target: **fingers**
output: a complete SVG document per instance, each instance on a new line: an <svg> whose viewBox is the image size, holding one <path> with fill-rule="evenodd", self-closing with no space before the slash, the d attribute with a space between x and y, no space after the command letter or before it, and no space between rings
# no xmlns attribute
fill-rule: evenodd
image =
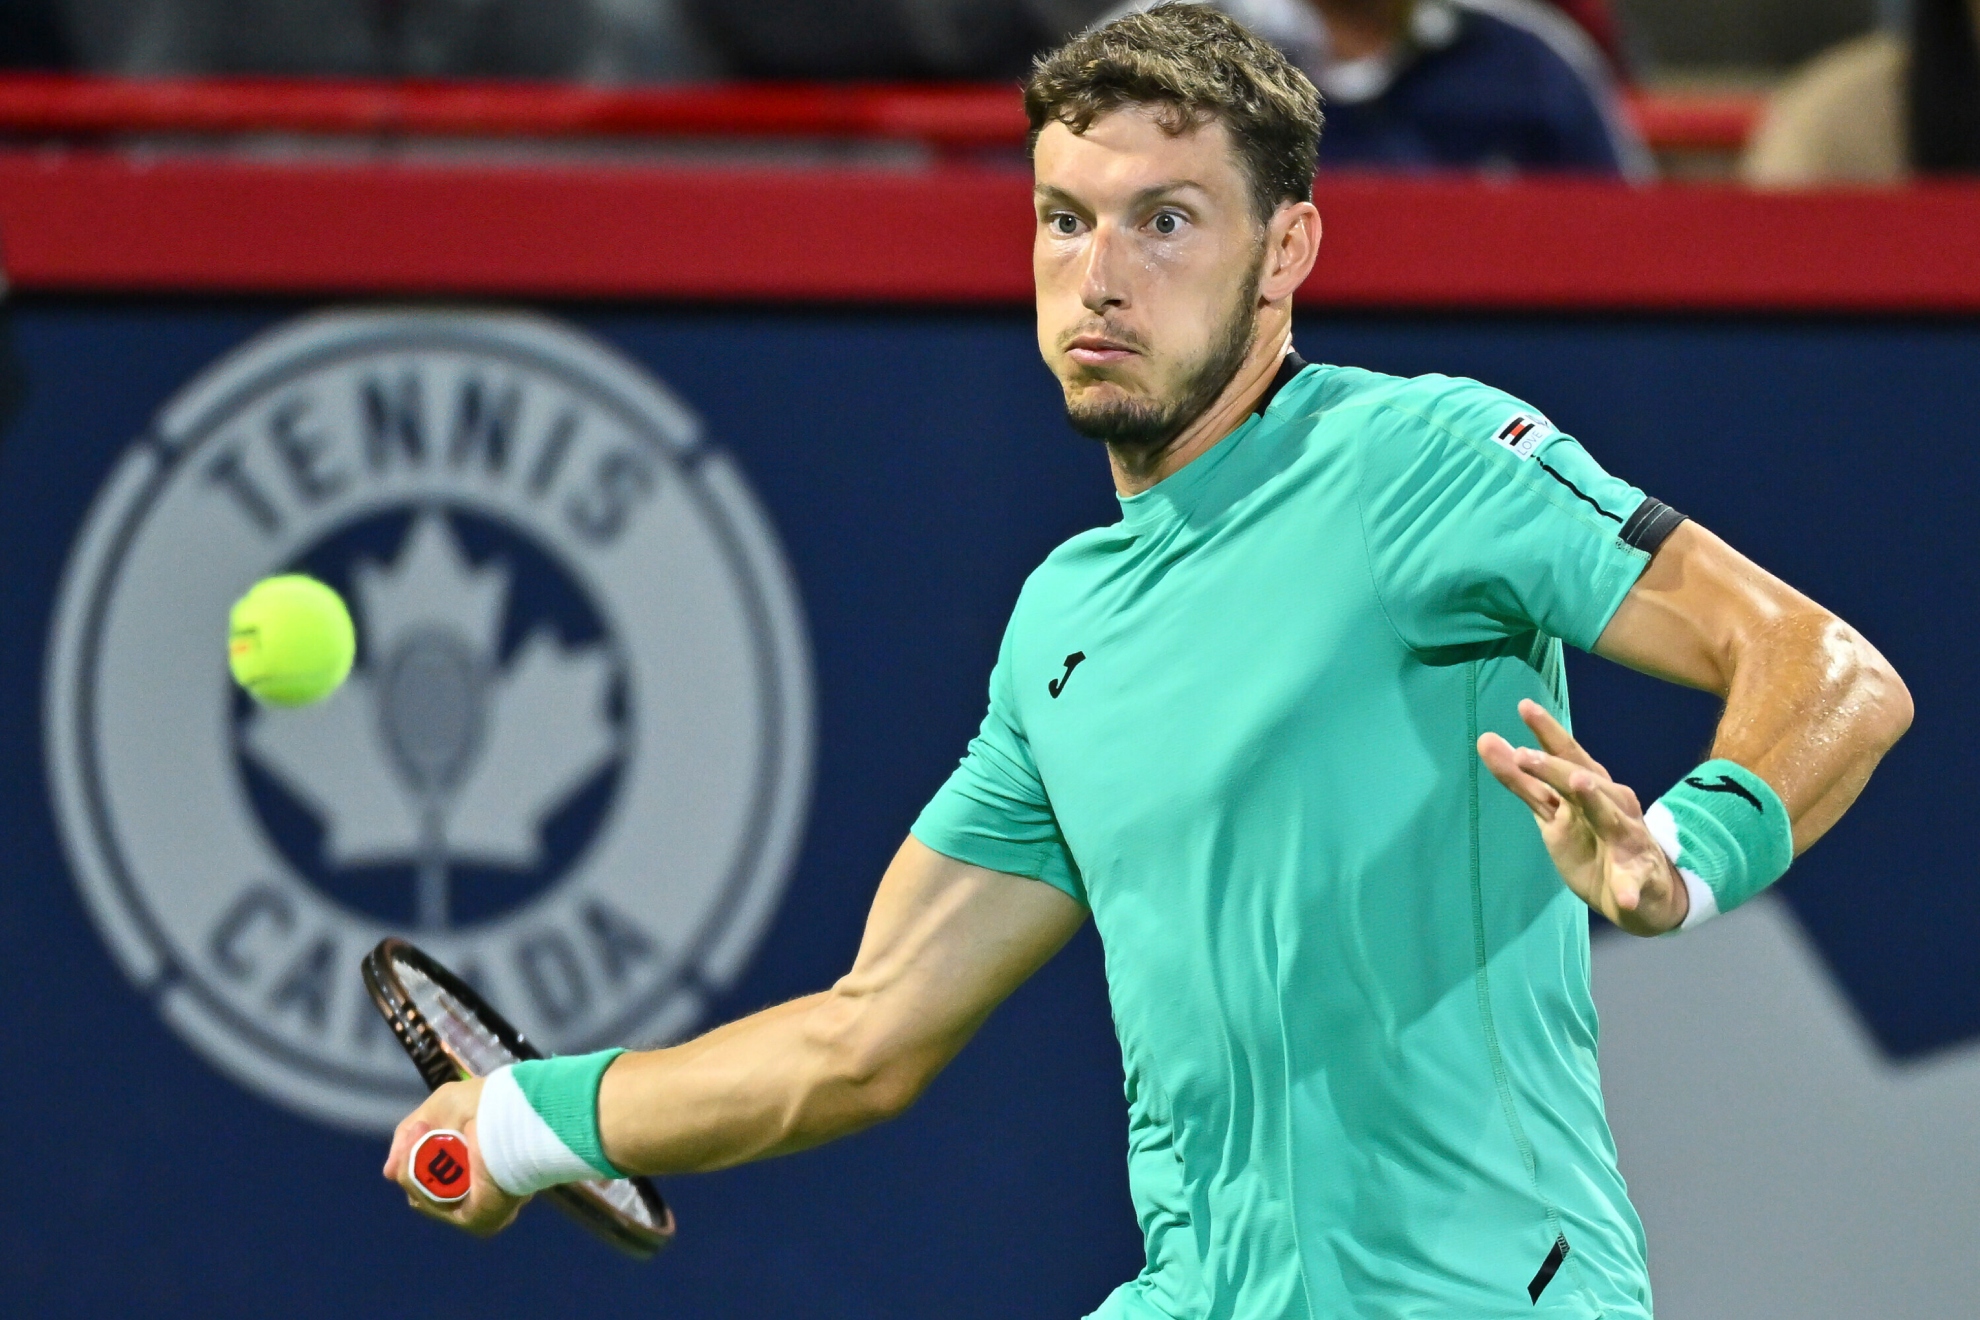
<svg viewBox="0 0 1980 1320"><path fill-rule="evenodd" d="M397 1126L383 1170L383 1176L389 1181L402 1182L407 1156L411 1148L433 1125L421 1119L422 1109L409 1116Z"/></svg>
<svg viewBox="0 0 1980 1320"><path fill-rule="evenodd" d="M1614 787L1585 769L1571 774L1566 787L1567 793L1581 809L1599 835L1606 839L1619 839L1634 826L1641 829L1640 820L1632 821L1610 795Z"/></svg>
<svg viewBox="0 0 1980 1320"><path fill-rule="evenodd" d="M1632 790L1614 783L1599 765L1587 766L1531 748L1514 748L1512 754L1514 761L1522 771L1571 801L1576 797L1571 786L1577 776L1588 776L1600 793L1629 819L1641 820L1641 809Z"/></svg>
<svg viewBox="0 0 1980 1320"><path fill-rule="evenodd" d="M1570 800L1603 844L1605 883L1613 909L1606 914L1626 931L1639 935L1660 935L1682 922L1689 902L1681 880L1644 824L1632 793L1599 779L1589 771L1575 773L1569 787Z"/></svg>
<svg viewBox="0 0 1980 1320"><path fill-rule="evenodd" d="M471 1177L471 1191L468 1200L461 1205L461 1226L478 1236L489 1236L506 1227L519 1212L522 1201L507 1194L494 1180L483 1160L474 1123L470 1122L464 1130L469 1146Z"/></svg>
<svg viewBox="0 0 1980 1320"><path fill-rule="evenodd" d="M1628 857L1619 857L1609 870L1609 886L1615 910L1608 915L1624 931L1639 936L1657 936L1680 926L1689 910L1689 896L1682 880L1653 842Z"/></svg>
<svg viewBox="0 0 1980 1320"><path fill-rule="evenodd" d="M479 1152L475 1121L481 1082L473 1080L451 1083L439 1089L397 1127L383 1171L386 1177L402 1186L410 1206L423 1215L483 1237L498 1231L513 1220L523 1201L506 1194L490 1176ZM461 1132L469 1150L469 1195L459 1203L443 1204L428 1198L414 1178L409 1154L420 1139L436 1127Z"/></svg>
<svg viewBox="0 0 1980 1320"><path fill-rule="evenodd" d="M1590 771L1580 770L1572 774L1567 785L1568 796L1600 838L1611 844L1635 840L1629 836L1646 831L1639 819L1631 820L1605 790L1609 788ZM1629 870L1612 868L1610 890L1619 907L1626 911L1635 911L1642 897L1641 880Z"/></svg>
<svg viewBox="0 0 1980 1320"><path fill-rule="evenodd" d="M500 1191L488 1177L470 1130L461 1132L467 1146L469 1162L467 1193L463 1199L456 1201L440 1201L428 1194L415 1178L411 1169L404 1170L400 1183L406 1194L409 1206L426 1216L473 1232L479 1229L481 1220L487 1218L486 1207L493 1194L499 1197ZM426 1124L411 1125L426 1129Z"/></svg>
<svg viewBox="0 0 1980 1320"><path fill-rule="evenodd" d="M417 1202L425 1200L413 1178L410 1162L411 1151L418 1141L430 1131L439 1128L459 1130L474 1114L473 1101L465 1095L462 1083L448 1083L432 1094L416 1109L397 1125L383 1171L388 1180L398 1182Z"/></svg>
<svg viewBox="0 0 1980 1320"><path fill-rule="evenodd" d="M1630 787L1615 783L1606 771L1541 704L1530 700L1520 702L1519 714L1541 746L1519 748L1495 733L1478 740L1478 753L1496 778L1534 811L1548 850L1570 890L1627 932L1655 936L1682 922L1689 900L1682 883L1643 822L1641 802Z"/></svg>
<svg viewBox="0 0 1980 1320"><path fill-rule="evenodd" d="M397 1152L397 1140L395 1136L395 1156L397 1165L395 1179L415 1204L422 1206L431 1204L430 1198L426 1197L415 1179L409 1156L414 1144L437 1125L420 1120L416 1115L401 1126L408 1134L405 1154Z"/></svg>
<svg viewBox="0 0 1980 1320"><path fill-rule="evenodd" d="M1540 703L1527 698L1519 703L1519 710L1522 720L1533 732L1544 750L1550 754L1607 777L1607 772Z"/></svg>
<svg viewBox="0 0 1980 1320"><path fill-rule="evenodd" d="M1497 733L1487 733L1478 740L1477 751L1482 761L1497 780L1544 820L1551 819L1561 806L1561 799L1553 789L1523 768L1518 750Z"/></svg>
<svg viewBox="0 0 1980 1320"><path fill-rule="evenodd" d="M407 1197L408 1206L424 1216L439 1222L458 1226L453 1213L460 1207L453 1205L442 1205L416 1192L408 1192Z"/></svg>

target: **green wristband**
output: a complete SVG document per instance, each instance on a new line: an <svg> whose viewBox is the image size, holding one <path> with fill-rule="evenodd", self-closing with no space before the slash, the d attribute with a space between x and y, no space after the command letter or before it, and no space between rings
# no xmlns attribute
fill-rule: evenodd
<svg viewBox="0 0 1980 1320"><path fill-rule="evenodd" d="M597 1110L598 1093L604 1072L624 1050L615 1048L587 1054L526 1061L512 1065L512 1076L529 1104L570 1151L605 1179L627 1176L610 1163L603 1149Z"/></svg>
<svg viewBox="0 0 1980 1320"><path fill-rule="evenodd" d="M1645 812L1645 823L1685 880L1693 903L1682 928L1688 929L1721 912L1732 910L1782 877L1793 860L1792 827L1783 803L1771 786L1747 768L1725 759L1708 761L1690 773Z"/></svg>

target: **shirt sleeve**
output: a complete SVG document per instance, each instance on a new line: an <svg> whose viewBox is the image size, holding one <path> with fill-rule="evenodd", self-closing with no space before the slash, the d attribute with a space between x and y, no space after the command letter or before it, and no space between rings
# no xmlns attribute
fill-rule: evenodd
<svg viewBox="0 0 1980 1320"><path fill-rule="evenodd" d="M1558 432L1539 411L1476 382L1454 381L1418 408L1407 398L1379 406L1363 437L1360 495L1364 529L1377 594L1404 643L1419 652L1489 643L1538 631L1590 650L1656 550L1684 516L1602 469L1575 440Z"/></svg>
<svg viewBox="0 0 1980 1320"><path fill-rule="evenodd" d="M1047 882L1083 904L1088 902L1078 868L1064 839L1020 725L1010 681L1009 634L991 678L989 708L978 733L960 764L915 821L910 833L930 849L967 864Z"/></svg>

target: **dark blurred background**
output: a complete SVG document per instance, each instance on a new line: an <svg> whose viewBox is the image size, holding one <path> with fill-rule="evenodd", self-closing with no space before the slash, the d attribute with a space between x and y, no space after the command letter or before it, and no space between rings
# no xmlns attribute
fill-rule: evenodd
<svg viewBox="0 0 1980 1320"><path fill-rule="evenodd" d="M1728 148L1660 162L1665 172L1732 174L1769 186L1895 181L1917 172L1973 171L1980 162L1980 55L1972 0L1220 0L1226 9L1288 48L1326 93L1333 121L1324 166L1573 170L1650 178L1661 160L1618 89L1750 99L1755 130ZM1117 0L0 0L0 67L144 76L281 75L346 78L550 79L612 86L704 83L714 80L1015 80L1038 51L1128 7Z"/></svg>

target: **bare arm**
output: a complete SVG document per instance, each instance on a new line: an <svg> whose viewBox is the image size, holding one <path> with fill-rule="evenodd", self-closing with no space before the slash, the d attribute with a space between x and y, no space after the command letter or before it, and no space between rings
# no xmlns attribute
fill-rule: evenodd
<svg viewBox="0 0 1980 1320"><path fill-rule="evenodd" d="M933 852L910 836L883 875L853 969L829 990L758 1012L677 1047L623 1055L604 1074L597 1111L606 1155L621 1170L651 1174L712 1170L803 1149L858 1130L904 1111L969 1040L995 1007L1065 944L1085 920L1087 909L1048 884L970 866ZM511 1220L522 1202L501 1193L482 1167L472 1124L482 1085L479 1079L444 1086L398 1127L385 1175L405 1185L414 1208L478 1233L495 1232ZM438 1207L415 1194L403 1157L420 1134L436 1126L465 1132L474 1164L471 1197L455 1207Z"/></svg>
<svg viewBox="0 0 1980 1320"><path fill-rule="evenodd" d="M1084 920L1087 909L1049 885L975 867L941 856L909 837L881 881L854 966L832 989L744 1018L679 1047L623 1057L605 1074L598 1107L607 1154L619 1168L653 1174L708 1170L799 1150L861 1129L905 1110L976 1032L995 1007L1064 945Z"/></svg>
<svg viewBox="0 0 1980 1320"><path fill-rule="evenodd" d="M1752 769L1779 793L1793 822L1796 853L1803 852L1831 828L1858 796L1881 758L1910 726L1913 710L1910 694L1894 669L1872 645L1841 619L1745 558L1715 535L1692 522L1674 531L1598 641L1596 653L1648 674L1720 695L1726 702L1711 754Z"/></svg>
<svg viewBox="0 0 1980 1320"><path fill-rule="evenodd" d="M1666 541L1601 636L1596 653L1651 675L1721 695L1726 703L1711 754L1753 770L1774 789L1789 812L1797 854L1826 834L1860 793L1880 759L1909 727L1913 704L1901 679L1881 654L1842 620L1756 565L1699 525L1685 522ZM1522 714L1542 748L1516 749L1495 734L1480 739L1479 752L1494 775L1532 809L1565 880L1585 901L1634 934L1658 934L1683 922L1689 896L1647 830L1636 793L1617 782L1537 703L1523 703Z"/></svg>

